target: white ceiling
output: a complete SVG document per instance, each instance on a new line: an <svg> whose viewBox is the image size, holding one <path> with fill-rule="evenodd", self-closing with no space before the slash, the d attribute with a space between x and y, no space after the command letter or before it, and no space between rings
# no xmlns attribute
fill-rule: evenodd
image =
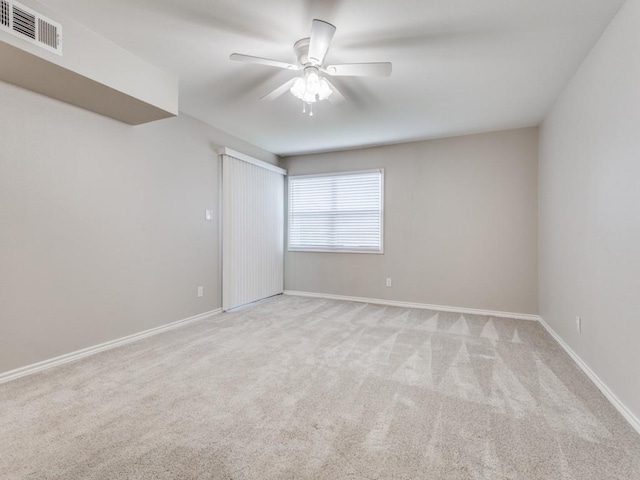
<svg viewBox="0 0 640 480"><path fill-rule="evenodd" d="M537 125L625 0L182 0L41 0L45 4L74 19L155 65L180 77L180 110L278 155L287 155L392 143ZM390 78L335 78L334 82L349 100L338 107L325 102L316 106L314 118L302 115L300 102L288 93L273 102L260 101L260 97L293 76L295 72L229 61L232 52L261 56L294 63L293 42L309 35L312 18L328 21L338 28L326 59L328 63L391 61L394 69Z"/></svg>

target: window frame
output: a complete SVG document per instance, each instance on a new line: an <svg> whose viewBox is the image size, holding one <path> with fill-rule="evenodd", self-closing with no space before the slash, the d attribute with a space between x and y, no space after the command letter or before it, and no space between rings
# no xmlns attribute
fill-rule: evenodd
<svg viewBox="0 0 640 480"><path fill-rule="evenodd" d="M374 169L336 172L330 172L314 174L292 175L287 175L287 190L286 194L287 204L287 216L286 220L287 240L287 252L294 252L321 253L337 253L384 255L384 236L385 186L385 175L384 168L376 168ZM291 178L307 178L332 177L362 174L367 174L370 173L380 173L380 229L379 234L380 242L380 246L379 250L368 250L347 248L333 249L329 249L325 247L311 248L313 247L292 247L290 243L290 208L291 192L289 182Z"/></svg>

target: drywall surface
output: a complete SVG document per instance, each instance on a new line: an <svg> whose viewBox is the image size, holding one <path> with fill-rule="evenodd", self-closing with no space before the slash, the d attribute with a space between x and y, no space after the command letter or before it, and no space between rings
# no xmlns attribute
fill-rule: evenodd
<svg viewBox="0 0 640 480"><path fill-rule="evenodd" d="M5 83L0 83L2 141L0 145L0 373L221 307L218 216L219 208L219 165L216 149L223 145L275 164L278 158L184 115L142 126L133 127ZM205 209L214 210L214 221L205 221ZM204 286L204 297L196 298L197 286Z"/></svg>
<svg viewBox="0 0 640 480"><path fill-rule="evenodd" d="M536 127L502 132L324 154L287 157L286 166L290 175L385 168L384 255L366 254L285 252L285 289L291 290L533 314L537 313L537 179L538 131ZM392 277L392 287L386 287L386 277Z"/></svg>
<svg viewBox="0 0 640 480"><path fill-rule="evenodd" d="M541 130L539 175L540 313L547 322L636 416L640 416L640 384L638 370L640 363L640 184L640 31L640 0L628 0L585 61L544 122ZM578 333L575 319L579 314L583 321L582 334Z"/></svg>

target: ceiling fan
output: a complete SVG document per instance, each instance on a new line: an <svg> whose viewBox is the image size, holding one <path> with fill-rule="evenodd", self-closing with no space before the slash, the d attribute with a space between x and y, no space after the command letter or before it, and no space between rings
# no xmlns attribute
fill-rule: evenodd
<svg viewBox="0 0 640 480"><path fill-rule="evenodd" d="M229 56L231 60L265 65L295 71L303 71L302 75L291 79L264 96L262 100L274 100L288 91L303 102L303 113L309 108L309 115L313 115L312 107L314 103L328 99L332 103L339 103L344 101L344 97L339 91L323 74L330 76L377 76L386 77L390 75L392 70L392 64L388 62L340 64L324 66L324 61L332 39L336 31L336 27L324 21L313 19L310 37L299 40L293 45L298 64L293 64L265 58L234 53Z"/></svg>

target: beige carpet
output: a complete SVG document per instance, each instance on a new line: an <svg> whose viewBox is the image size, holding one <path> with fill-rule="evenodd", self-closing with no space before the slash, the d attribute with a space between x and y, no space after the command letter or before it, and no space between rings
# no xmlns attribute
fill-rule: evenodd
<svg viewBox="0 0 640 480"><path fill-rule="evenodd" d="M335 301L279 296L230 314L226 314L0 386L0 479L554 479L640 479L640 438L538 324L531 322Z"/></svg>

